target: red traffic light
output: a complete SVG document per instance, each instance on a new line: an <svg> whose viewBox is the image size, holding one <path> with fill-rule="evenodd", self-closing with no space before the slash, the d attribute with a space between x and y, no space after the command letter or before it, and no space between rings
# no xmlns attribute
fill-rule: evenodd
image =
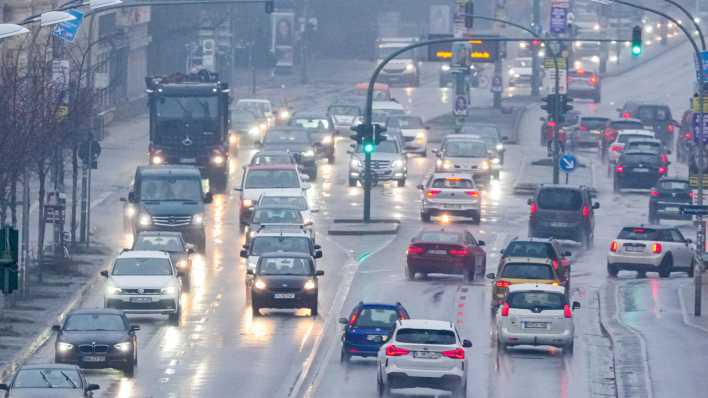
<svg viewBox="0 0 708 398"><path fill-rule="evenodd" d="M541 45L541 40L539 39L535 39L531 41L532 46L533 46L537 47Z"/></svg>

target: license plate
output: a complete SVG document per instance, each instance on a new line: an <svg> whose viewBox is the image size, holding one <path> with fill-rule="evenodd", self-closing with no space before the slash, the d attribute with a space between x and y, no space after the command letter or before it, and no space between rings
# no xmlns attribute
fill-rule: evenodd
<svg viewBox="0 0 708 398"><path fill-rule="evenodd" d="M447 251L443 250L429 250L428 253L436 255L447 255Z"/></svg>
<svg viewBox="0 0 708 398"><path fill-rule="evenodd" d="M643 247L631 246L625 246L625 251L630 252L643 252L644 250L644 248Z"/></svg>
<svg viewBox="0 0 708 398"><path fill-rule="evenodd" d="M567 223L561 222L551 222L550 225L552 227L566 227L567 225Z"/></svg>
<svg viewBox="0 0 708 398"><path fill-rule="evenodd" d="M383 341L384 337L385 336L379 335L368 335L367 338L368 341L380 342Z"/></svg>
<svg viewBox="0 0 708 398"><path fill-rule="evenodd" d="M447 204L443 206L448 209L461 209L462 207L462 205L458 204Z"/></svg>
<svg viewBox="0 0 708 398"><path fill-rule="evenodd" d="M645 173L649 172L649 169L647 168L636 168L632 171L640 173Z"/></svg>
<svg viewBox="0 0 708 398"><path fill-rule="evenodd" d="M547 329L547 327L548 323L544 322L525 322L524 325L525 328L530 329Z"/></svg>
<svg viewBox="0 0 708 398"><path fill-rule="evenodd" d="M664 211L670 212L674 212L678 213L680 209L677 207L666 207L665 206Z"/></svg>
<svg viewBox="0 0 708 398"><path fill-rule="evenodd" d="M195 164L196 162L196 158L181 158L180 161L180 163L187 164Z"/></svg>
<svg viewBox="0 0 708 398"><path fill-rule="evenodd" d="M106 357L104 356L85 356L81 359L85 362L104 362L106 359Z"/></svg>
<svg viewBox="0 0 708 398"><path fill-rule="evenodd" d="M276 293L278 294L274 294L274 298L277 299L291 299L295 298L295 294L293 293Z"/></svg>
<svg viewBox="0 0 708 398"><path fill-rule="evenodd" d="M137 303L147 303L152 301L152 298L148 297L132 297L131 299L130 297L130 302Z"/></svg>
<svg viewBox="0 0 708 398"><path fill-rule="evenodd" d="M435 352L421 351L414 351L413 354L414 358L427 359L435 359L439 358L439 353Z"/></svg>

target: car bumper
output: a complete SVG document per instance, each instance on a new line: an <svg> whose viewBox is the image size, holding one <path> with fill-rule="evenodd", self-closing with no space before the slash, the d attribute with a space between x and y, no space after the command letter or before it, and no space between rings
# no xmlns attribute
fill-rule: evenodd
<svg viewBox="0 0 708 398"><path fill-rule="evenodd" d="M343 348L348 354L352 356L371 357L376 357L380 348L383 343L377 344L358 344L349 342L345 339L343 342Z"/></svg>
<svg viewBox="0 0 708 398"><path fill-rule="evenodd" d="M448 205L440 203L433 204L422 204L421 213L432 215L446 214L454 216L465 216L469 217L472 216L479 217L481 214L481 210L479 204L475 205L456 205L450 204Z"/></svg>
<svg viewBox="0 0 708 398"><path fill-rule="evenodd" d="M415 259L411 258L407 258L407 264L410 269L414 269L415 272L428 273L453 274L463 274L463 272L469 265L462 260L457 261L451 260L436 260L424 257Z"/></svg>
<svg viewBox="0 0 708 398"><path fill-rule="evenodd" d="M580 236L585 230L584 226L577 223L557 222L554 224L542 224L538 223L530 225L529 228L532 237L543 238L576 239L580 237Z"/></svg>
<svg viewBox="0 0 708 398"><path fill-rule="evenodd" d="M372 176L375 180L380 181L386 181L406 179L407 177L407 170L397 170L390 169L386 170L372 170ZM364 177L364 170L349 170L349 179L359 179Z"/></svg>
<svg viewBox="0 0 708 398"><path fill-rule="evenodd" d="M386 382L392 389L403 388L425 388L442 389L450 391L455 390L465 383L466 378L464 370L458 367L450 369L440 370L408 369L399 368L395 366L389 366L384 370Z"/></svg>
<svg viewBox="0 0 708 398"><path fill-rule="evenodd" d="M652 205L654 208L656 213L659 217L663 219L682 220L691 220L693 216L689 215L683 215L680 211L680 206L685 206L692 205L689 203L680 203L660 202Z"/></svg>
<svg viewBox="0 0 708 398"><path fill-rule="evenodd" d="M120 297L116 296L105 299L105 308L111 308L118 309L127 313L142 314L173 314L178 312L179 304L177 297L159 296L140 296L132 295L130 296ZM151 301L139 302L135 302L135 299L148 299Z"/></svg>
<svg viewBox="0 0 708 398"><path fill-rule="evenodd" d="M66 353L56 353L55 358L56 363L77 365L81 368L96 369L112 368L117 369L125 367L133 362L133 352L131 351L126 352L92 353L83 353L77 352L75 348L72 352ZM95 360L100 357L103 360Z"/></svg>
<svg viewBox="0 0 708 398"><path fill-rule="evenodd" d="M573 98L588 99L592 99L599 95L601 89L597 88L591 88L593 89L588 88L588 89L568 89L568 95Z"/></svg>
<svg viewBox="0 0 708 398"><path fill-rule="evenodd" d="M309 307L317 303L318 293L316 289L312 291L286 292L260 291L256 291L255 288L252 292L252 304L260 308L275 308L292 309ZM275 294L279 294L282 293L290 293L294 294L294 298L275 298Z"/></svg>
<svg viewBox="0 0 708 398"><path fill-rule="evenodd" d="M538 346L542 345L555 346L564 346L571 343L573 340L573 330L566 330L561 333L540 333L534 332L528 333L524 332L512 331L505 327L501 327L498 331L499 338L508 345L527 345Z"/></svg>
<svg viewBox="0 0 708 398"><path fill-rule="evenodd" d="M412 72L405 71L398 73L394 73L390 72L382 71L378 78L381 82L390 84L393 83L414 83L417 79L417 71L410 71Z"/></svg>
<svg viewBox="0 0 708 398"><path fill-rule="evenodd" d="M617 254L610 252L607 257L607 263L616 267L628 270L649 270L647 269L655 270L659 268L663 259L663 255L637 255Z"/></svg>
<svg viewBox="0 0 708 398"><path fill-rule="evenodd" d="M622 188L629 188L646 189L654 187L660 176L654 173L650 173L636 174L626 174L621 177L617 175L615 177Z"/></svg>

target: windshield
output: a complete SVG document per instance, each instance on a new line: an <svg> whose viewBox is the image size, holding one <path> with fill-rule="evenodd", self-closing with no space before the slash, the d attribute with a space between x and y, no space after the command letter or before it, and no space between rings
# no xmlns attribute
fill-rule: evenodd
<svg viewBox="0 0 708 398"><path fill-rule="evenodd" d="M407 45L401 44L397 46L378 46L378 58L381 60L391 55L395 52L400 50ZM403 53L403 54L397 56L396 59L408 59L412 58L410 54Z"/></svg>
<svg viewBox="0 0 708 398"><path fill-rule="evenodd" d="M329 108L329 114L337 116L360 116L360 108L356 106L333 106Z"/></svg>
<svg viewBox="0 0 708 398"><path fill-rule="evenodd" d="M288 224L303 224L304 222L300 211L296 209L283 208L257 209L254 210L252 218L252 222L261 224L265 223Z"/></svg>
<svg viewBox="0 0 708 398"><path fill-rule="evenodd" d="M444 152L446 156L453 157L473 158L488 157L487 147L485 143L476 141L448 141L445 145Z"/></svg>
<svg viewBox="0 0 708 398"><path fill-rule="evenodd" d="M263 102L253 101L245 101L241 100L236 103L234 110L246 111L250 112L256 115L261 117L265 116L265 113L269 112L270 108L267 103Z"/></svg>
<svg viewBox="0 0 708 398"><path fill-rule="evenodd" d="M640 122L632 121L615 121L611 123L611 127L618 130L629 129L639 129L643 128L643 126Z"/></svg>
<svg viewBox="0 0 708 398"><path fill-rule="evenodd" d="M581 195L579 191L571 189L561 189L547 188L541 190L538 196L537 203L541 209L562 210L568 211L579 210L583 203Z"/></svg>
<svg viewBox="0 0 708 398"><path fill-rule="evenodd" d="M630 153L626 153L622 156L620 161L628 163L645 163L652 164L659 163L659 159L657 155L650 154L636 153L638 154Z"/></svg>
<svg viewBox="0 0 708 398"><path fill-rule="evenodd" d="M562 310L566 303L564 295L559 293L543 292L515 292L508 295L507 302L511 308L523 309L554 310Z"/></svg>
<svg viewBox="0 0 708 398"><path fill-rule="evenodd" d="M402 129L423 129L424 125L422 119L418 117L397 117L388 119L387 127L397 128Z"/></svg>
<svg viewBox="0 0 708 398"><path fill-rule="evenodd" d="M521 257L544 258L550 258L555 259L555 253L551 244L543 242L517 241L512 241L504 251L504 256L511 257Z"/></svg>
<svg viewBox="0 0 708 398"><path fill-rule="evenodd" d="M383 153L399 153L400 151L396 141L391 140L387 140L379 143L376 147L374 152ZM361 154L362 150L360 146L357 151Z"/></svg>
<svg viewBox="0 0 708 398"><path fill-rule="evenodd" d="M550 266L545 264L514 263L509 263L504 266L500 277L504 278L521 279L532 279L549 280L554 279L552 270Z"/></svg>
<svg viewBox="0 0 708 398"><path fill-rule="evenodd" d="M280 251L284 252L299 253L304 253L308 254L311 252L310 241L307 237L300 237L286 236L282 237L276 236L255 236L250 245L250 255L259 256L265 253L276 252Z"/></svg>
<svg viewBox="0 0 708 398"><path fill-rule="evenodd" d="M461 134L467 134L476 135L482 137L492 137L497 140L499 139L499 131L495 127L489 126L469 125L465 125L461 130Z"/></svg>
<svg viewBox="0 0 708 398"><path fill-rule="evenodd" d="M370 328L391 329L395 326L395 322L399 319L399 315L396 310L388 308L363 308L360 312L354 325L354 327L361 328Z"/></svg>
<svg viewBox="0 0 708 398"><path fill-rule="evenodd" d="M433 243L446 243L454 244L462 242L460 236L456 233L440 231L429 231L427 232L423 232L416 240L420 242Z"/></svg>
<svg viewBox="0 0 708 398"><path fill-rule="evenodd" d="M291 207L300 210L307 210L308 208L307 200L302 196L264 196L261 200L259 204L262 206L283 207Z"/></svg>
<svg viewBox="0 0 708 398"><path fill-rule="evenodd" d="M13 383L13 388L49 388L74 389L83 388L81 378L77 370L71 369L54 369L49 368L45 369L23 369L19 371Z"/></svg>
<svg viewBox="0 0 708 398"><path fill-rule="evenodd" d="M309 259L297 257L268 257L263 259L259 262L258 271L258 275L312 275L312 265Z"/></svg>
<svg viewBox="0 0 708 398"><path fill-rule="evenodd" d="M122 317L116 314L75 314L69 316L65 322L63 330L66 331L126 331L126 325Z"/></svg>
<svg viewBox="0 0 708 398"><path fill-rule="evenodd" d="M133 275L150 276L163 276L172 275L172 268L169 260L165 258L120 258L115 261L113 268L112 275L117 276Z"/></svg>
<svg viewBox="0 0 708 398"><path fill-rule="evenodd" d="M310 129L329 129L329 120L325 118L296 118L292 120L292 125Z"/></svg>
<svg viewBox="0 0 708 398"><path fill-rule="evenodd" d="M631 134L620 134L616 140L620 143L626 143L632 140L640 139L653 138L653 137L647 135Z"/></svg>
<svg viewBox="0 0 708 398"><path fill-rule="evenodd" d="M300 188L300 183L298 177L297 171L293 170L278 169L274 170L250 170L247 174L245 184L245 188L250 189L277 188Z"/></svg>
<svg viewBox="0 0 708 398"><path fill-rule="evenodd" d="M186 97L162 96L156 103L157 117L164 119L213 119L217 118L219 113L218 108L218 101L217 97Z"/></svg>
<svg viewBox="0 0 708 398"><path fill-rule="evenodd" d="M651 241L659 239L659 234L656 229L640 227L625 227L619 232L618 239L630 240L634 240Z"/></svg>
<svg viewBox="0 0 708 398"><path fill-rule="evenodd" d="M656 152L661 150L661 144L658 142L651 142L629 141L625 146L625 151L634 150L645 151Z"/></svg>
<svg viewBox="0 0 708 398"><path fill-rule="evenodd" d="M284 131L270 130L266 135L264 139L264 144L305 144L310 145L310 140L309 133L301 130Z"/></svg>
<svg viewBox="0 0 708 398"><path fill-rule="evenodd" d="M461 189L475 188L474 182L470 179L460 178L437 178L432 181L431 188Z"/></svg>
<svg viewBox="0 0 708 398"><path fill-rule="evenodd" d="M663 106L640 106L638 110L638 118L643 121L666 121L671 119L671 115L669 109Z"/></svg>
<svg viewBox="0 0 708 398"><path fill-rule="evenodd" d="M170 252L184 252L184 247L180 238L173 236L152 236L141 234L137 238L133 246L133 250L152 250Z"/></svg>
<svg viewBox="0 0 708 398"><path fill-rule="evenodd" d="M281 164L294 164L293 158L287 153L281 153L279 154L259 154L255 155L251 163L253 165Z"/></svg>
<svg viewBox="0 0 708 398"><path fill-rule="evenodd" d="M151 200L166 201L202 201L202 191L201 180L198 176L190 177L154 176L145 176L141 179L140 192L140 199L147 201Z"/></svg>
<svg viewBox="0 0 708 398"><path fill-rule="evenodd" d="M253 123L257 120L256 119L255 115L251 112L247 111L236 111L232 113L232 122L245 124L249 123Z"/></svg>
<svg viewBox="0 0 708 398"><path fill-rule="evenodd" d="M687 181L681 181L663 180L665 181L660 181L658 185L661 190L675 190L686 191L691 189Z"/></svg>
<svg viewBox="0 0 708 398"><path fill-rule="evenodd" d="M434 345L452 345L456 344L456 337L454 332L450 330L421 329L403 328L397 331L396 336L396 341L403 343Z"/></svg>

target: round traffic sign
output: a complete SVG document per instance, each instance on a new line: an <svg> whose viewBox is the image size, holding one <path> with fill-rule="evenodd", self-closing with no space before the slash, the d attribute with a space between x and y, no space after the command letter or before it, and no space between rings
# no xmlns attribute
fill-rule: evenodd
<svg viewBox="0 0 708 398"><path fill-rule="evenodd" d="M568 173L572 172L577 166L577 159L571 154L565 154L560 158L559 163L560 168L563 172Z"/></svg>

